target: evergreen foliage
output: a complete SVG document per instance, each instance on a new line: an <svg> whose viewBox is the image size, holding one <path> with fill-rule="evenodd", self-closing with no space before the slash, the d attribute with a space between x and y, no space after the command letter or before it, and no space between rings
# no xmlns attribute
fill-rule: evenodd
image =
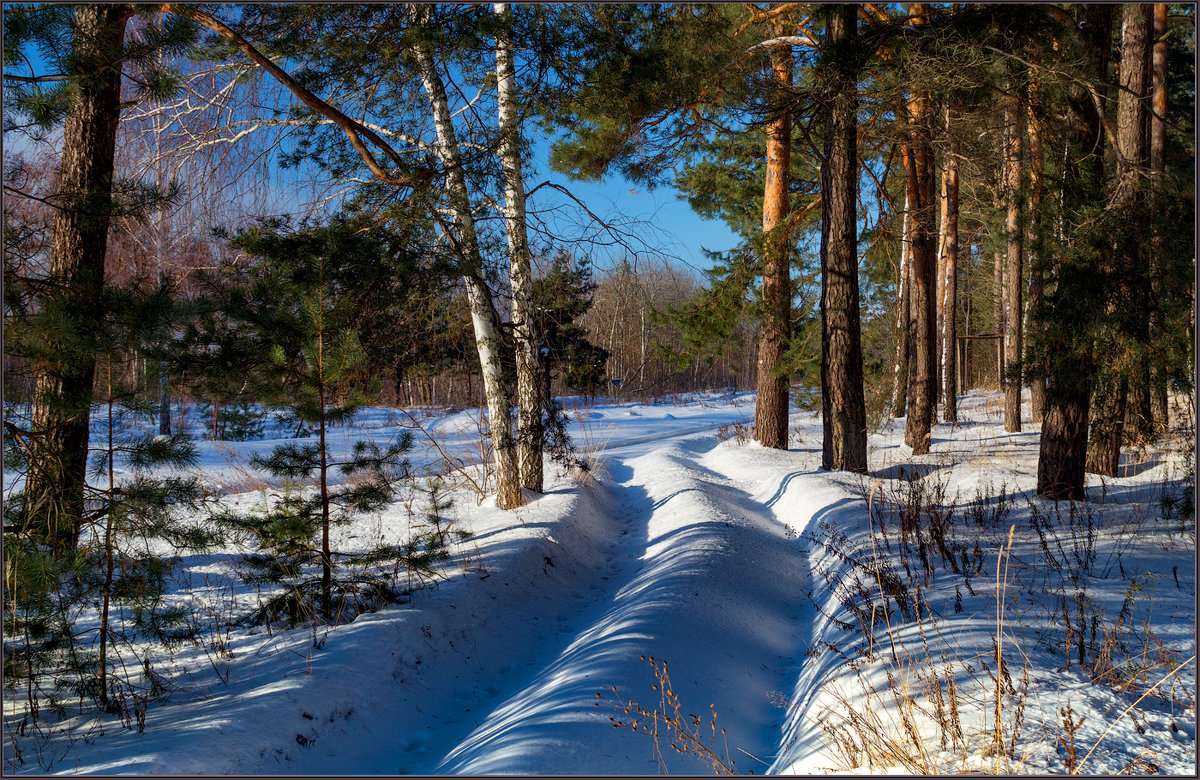
<svg viewBox="0 0 1200 780"><path fill-rule="evenodd" d="M5 624L5 672L14 681L24 681L31 714L43 706L63 707L74 697L84 697L132 722L130 713L139 708L143 719L148 701L164 692L165 679L149 670L147 643L171 644L191 636L184 611L164 600L179 553L205 551L216 541L209 526L195 520L209 499L197 479L183 474L196 464L196 447L184 432L162 437L149 425L158 408L142 400L139 389L114 380L114 369L136 350L153 354L168 324L180 314L179 303L169 288L129 288L106 287L98 307L103 312L102 327L89 334L88 349L103 351L99 417L95 415L90 445L90 480L86 483L79 544L69 551L54 549L44 530L54 522L20 490L5 497L5 602L10 613ZM18 405L6 406L5 468L19 476L47 453L39 452L26 432ZM35 316L12 318L10 329L15 343L29 347L46 321L44 309Z"/></svg>
<svg viewBox="0 0 1200 780"><path fill-rule="evenodd" d="M397 487L410 476L405 455L412 446L411 433L403 430L389 443L357 442L350 457L335 459L329 440L333 427L348 423L361 408L371 387L368 353L358 336L358 311L365 292L359 283L365 273L384 274L377 266L396 268L385 241L351 221L336 220L324 225L305 224L293 229L282 221L265 222L232 238L231 244L246 256L238 275L208 280L223 292L212 302L221 307L220 318L237 337L230 346L246 361L238 366L264 404L282 410L317 435L317 443L284 443L250 461L280 483L284 491L267 499L259 511L245 515L225 511L217 521L251 539L258 549L248 557L250 582L284 584L285 590L268 598L257 614L260 619L301 621L318 615L326 621L340 620L396 598L399 593L385 576L365 575L358 564L386 559L405 570L425 570L431 565L423 544L379 546L365 552L333 549L330 531L361 515L379 512L395 499ZM202 327L191 332L192 354L210 355Z"/></svg>

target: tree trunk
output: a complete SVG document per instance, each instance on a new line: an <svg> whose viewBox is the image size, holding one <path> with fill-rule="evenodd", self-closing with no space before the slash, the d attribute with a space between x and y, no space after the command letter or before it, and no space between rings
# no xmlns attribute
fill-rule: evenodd
<svg viewBox="0 0 1200 780"><path fill-rule="evenodd" d="M777 115L767 126L766 167L763 208L763 233L765 264L763 275L764 312L759 348L755 421L755 438L765 447L788 449L788 377L781 374L781 360L790 336L791 285L786 227L789 209L789 189L791 134L791 114L784 108L772 108ZM793 58L788 47L774 47L771 52L772 80L770 102L774 107L785 99L792 84Z"/></svg>
<svg viewBox="0 0 1200 780"><path fill-rule="evenodd" d="M1148 83L1146 55L1150 30L1149 6L1123 4L1120 86L1117 102L1117 178L1111 204L1117 208L1138 198L1138 168L1146 159L1146 106L1144 100ZM1139 365L1107 366L1103 380L1097 383L1091 417L1091 430L1087 459L1087 471L1117 477L1127 395L1131 383L1141 383L1148 374L1138 360ZM1120 275L1129 277L1139 299L1148 293L1138 281L1147 275L1144 268L1113 268ZM1117 314L1116 303L1112 298L1104 307L1112 320ZM1111 262L1121 263L1125 258L1113 257Z"/></svg>
<svg viewBox="0 0 1200 780"><path fill-rule="evenodd" d="M1079 501L1085 499L1085 456L1088 434L1089 395L1085 392L1058 390L1051 384L1047 393L1047 404L1043 421L1038 464L1037 493L1049 499Z"/></svg>
<svg viewBox="0 0 1200 780"><path fill-rule="evenodd" d="M1004 267L1004 254L997 250L993 254L993 285L992 292L994 331L996 336L995 347L995 356L997 389L1003 388L1004 363L1004 335L1006 331L1005 316L1005 290Z"/></svg>
<svg viewBox="0 0 1200 780"><path fill-rule="evenodd" d="M946 153L943 166L943 242L941 250L943 273L943 286L941 302L942 318L942 374L943 420L950 423L957 423L957 376L956 372L957 346L956 314L957 308L957 271L959 244L958 230L959 214L959 169L957 145L951 136L950 146ZM948 106L946 112L947 133L951 132L952 113Z"/></svg>
<svg viewBox="0 0 1200 780"><path fill-rule="evenodd" d="M1096 382L1091 404L1092 414L1087 450L1086 467L1087 472L1113 477L1119 476L1121 438L1124 431L1124 421L1128 388L1118 376L1108 374Z"/></svg>
<svg viewBox="0 0 1200 780"><path fill-rule="evenodd" d="M1026 107L1030 165L1030 187L1027 212L1027 261L1029 272L1029 281L1026 326L1026 332L1038 325L1036 318L1041 306L1044 285L1041 232L1043 224L1040 211L1044 194L1043 169L1044 160L1041 141L1040 124L1034 111L1037 93L1037 83L1030 86L1030 101ZM1044 366L1031 367L1031 422L1043 421L1045 402L1045 385ZM1030 360L1027 349L1026 360Z"/></svg>
<svg viewBox="0 0 1200 780"><path fill-rule="evenodd" d="M1076 284L1059 284L1046 295L1047 326L1046 330L1047 380L1046 405L1039 451L1037 493L1053 500L1080 500L1084 498L1089 402L1094 372L1091 344L1072 330L1077 297L1087 293ZM1103 182L1103 149L1102 120L1085 85L1073 84L1067 96L1070 134L1066 148L1062 193L1063 212L1071 212L1090 202ZM1107 77L1112 6L1077 4L1071 7L1086 60L1081 76L1101 84ZM1056 246L1055 262L1070 270L1070 253Z"/></svg>
<svg viewBox="0 0 1200 780"><path fill-rule="evenodd" d="M63 356L89 351L80 347L96 336L102 314L99 310L110 220L116 131L119 123L122 49L130 10L125 6L81 5L75 8L74 53L81 74L64 119L58 202L63 206L54 212L47 287L56 307L69 319L61 337ZM96 361L94 352L85 357L36 366L29 460L25 497L25 513L54 551L66 551L76 547L82 519L87 466L89 415Z"/></svg>
<svg viewBox="0 0 1200 780"><path fill-rule="evenodd" d="M867 472L866 434L857 259L857 84L855 67L842 61L834 63L831 84L834 102L826 120L825 159L822 168L822 206L823 210L821 315L822 321L822 358L821 363L823 439L822 462L824 469ZM848 4L829 11L829 42L833 48L856 35L856 5Z"/></svg>
<svg viewBox="0 0 1200 780"><path fill-rule="evenodd" d="M504 175L505 205L504 211L510 259L510 279L513 301L513 327L516 351L518 426L517 442L520 480L523 487L540 493L543 489L543 405L540 377L539 335L534 330L533 281L529 246L526 227L525 192L520 156L522 143L518 113L519 107L516 85L511 26L513 14L507 3L495 3L495 13L503 19L496 36L496 59L500 141L499 154Z"/></svg>
<svg viewBox="0 0 1200 780"><path fill-rule="evenodd" d="M1023 233L1021 223L1021 161L1024 135L1022 106L1019 98L1014 95L1006 99L1005 116L1004 186L1006 203L1006 274L1005 370L1002 383L1005 389L1005 430L1009 432L1021 432L1021 405L1022 383L1020 379L1022 351L1022 273Z"/></svg>
<svg viewBox="0 0 1200 780"><path fill-rule="evenodd" d="M511 415L511 394L504 380L500 351L502 347L500 323L490 290L483 277L483 265L465 177L446 93L431 49L422 43L413 48L425 90L433 112L438 156L445 172L449 208L453 216L454 230L446 235L454 243L466 286L487 408L497 483L497 506L502 509L516 508L522 504L520 477L516 461ZM419 12L428 13L426 7Z"/></svg>
<svg viewBox="0 0 1200 780"><path fill-rule="evenodd" d="M906 421L905 440L916 456L930 452L931 431L936 401L934 390L934 374L936 362L935 305L935 219L933 160L929 130L931 99L927 91L915 90L908 107L910 126L910 152L906 167L906 183L911 209L911 292L913 361L910 365L909 406ZM928 10L927 4L912 4L913 13L919 21Z"/></svg>
<svg viewBox="0 0 1200 780"><path fill-rule="evenodd" d="M944 307L946 260L945 258L948 215L948 199L946 171L947 155L943 152L941 161L939 181L937 185L938 213L938 232L936 248L935 326L935 351L936 355L934 388L935 398L940 402L943 398L942 380L943 376L943 363Z"/></svg>
<svg viewBox="0 0 1200 780"><path fill-rule="evenodd" d="M906 191L901 237L901 255L898 272L897 295L896 343L893 374L893 388L891 406L892 417L905 417L906 411L909 360L910 308L911 288L910 279L911 273L909 229L909 203ZM907 145L902 145L902 156L907 170L909 153Z"/></svg>
<svg viewBox="0 0 1200 780"><path fill-rule="evenodd" d="M1165 173L1165 114L1167 110L1167 4L1156 3L1153 7L1151 113L1149 119L1149 167L1160 183ZM1169 426L1167 388L1157 365L1151 365L1150 404L1154 428L1159 432L1165 432ZM1161 324L1153 312L1150 322L1150 344L1156 343L1161 331ZM1152 269L1151 280L1152 288L1151 293L1157 301L1161 293L1161 276ZM1156 259L1161 255L1157 250L1153 254Z"/></svg>
<svg viewBox="0 0 1200 780"><path fill-rule="evenodd" d="M328 482L328 454L326 438L326 392L323 365L323 333L318 333L318 372L320 376L318 383L318 401L321 411L319 423L319 484L321 507L321 606L322 614L327 621L332 619L332 565L330 539L330 498Z"/></svg>

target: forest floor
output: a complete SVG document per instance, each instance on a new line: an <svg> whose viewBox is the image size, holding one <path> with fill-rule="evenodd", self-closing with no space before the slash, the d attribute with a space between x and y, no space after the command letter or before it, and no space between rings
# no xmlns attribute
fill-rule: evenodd
<svg viewBox="0 0 1200 780"><path fill-rule="evenodd" d="M237 621L263 594L239 579L240 550L234 547L180 560L171 597L203 614L199 642L146 651L166 691L137 716L142 727L87 711L21 731L22 691L4 690L6 772L314 774L605 774L823 772L1196 773L1195 522L1163 511L1160 498L1180 491L1187 466L1177 440L1127 456L1121 478L1088 477L1087 503L1047 502L1034 496L1039 426L1004 432L1001 395L984 393L963 398L960 425L936 425L931 454L914 458L904 444L902 418L869 437L869 475L820 471L821 420L808 411L793 414L791 451L768 450L744 439L753 395L693 395L656 403L606 403L575 406L571 434L593 470L549 478L547 491L516 512L502 512L470 490L483 471L475 411L423 411L414 418L441 446L419 434L414 465L446 471L455 525L472 531L435 585L417 591L410 600L335 626L247 627ZM252 504L271 490L245 463L249 455L279 442L202 443L204 476L224 486L231 504ZM404 536L421 504L420 497L338 530L335 544ZM345 446L415 422L400 410L370 410L344 431Z"/></svg>

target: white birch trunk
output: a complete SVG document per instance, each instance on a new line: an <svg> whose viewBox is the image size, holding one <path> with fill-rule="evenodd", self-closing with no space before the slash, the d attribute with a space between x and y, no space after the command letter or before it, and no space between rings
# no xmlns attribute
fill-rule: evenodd
<svg viewBox="0 0 1200 780"><path fill-rule="evenodd" d="M433 114L439 159L445 170L448 201L457 235L453 239L466 285L487 407L497 482L497 507L510 510L521 505L522 497L512 432L510 392L504 383L500 358L500 335L499 320L490 291L483 279L483 265L466 183L448 101L432 52L426 45L417 45L413 50Z"/></svg>
<svg viewBox="0 0 1200 780"><path fill-rule="evenodd" d="M496 37L496 67L500 139L499 154L503 171L505 199L504 214L508 241L516 355L518 424L517 448L521 486L537 492L543 491L543 406L538 338L534 325L533 280L526 226L525 193L521 163L521 139L511 29L512 14L508 3L494 3L494 12L504 20Z"/></svg>

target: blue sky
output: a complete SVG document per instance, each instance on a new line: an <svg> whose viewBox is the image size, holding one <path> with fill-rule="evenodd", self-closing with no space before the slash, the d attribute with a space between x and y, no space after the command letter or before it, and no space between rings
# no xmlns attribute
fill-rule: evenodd
<svg viewBox="0 0 1200 780"><path fill-rule="evenodd" d="M546 179L567 188L593 212L602 217L648 223L634 227L634 231L642 235L646 245L646 251L669 259L674 258L694 270L712 267L703 250L720 251L732 249L740 240L722 221L705 219L696 214L672 187L664 186L651 190L632 183L615 173L598 182L571 181L563 175L551 172L545 163L546 155L540 154L540 165L527 172L527 186L533 188ZM534 194L531 209L548 202L569 203L567 199L556 192L544 189ZM605 260L618 261L624 253L623 249L614 247L608 250L596 249L593 260L602 266Z"/></svg>

